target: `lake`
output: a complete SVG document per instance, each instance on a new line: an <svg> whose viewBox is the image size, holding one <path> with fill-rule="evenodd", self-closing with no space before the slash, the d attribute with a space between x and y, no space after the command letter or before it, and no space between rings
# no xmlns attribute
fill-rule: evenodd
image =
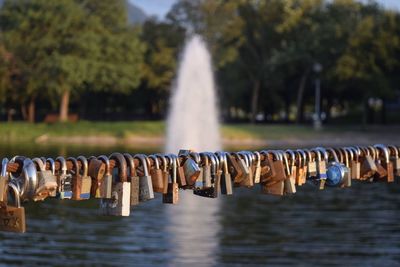
<svg viewBox="0 0 400 267"><path fill-rule="evenodd" d="M297 194L280 198L260 194L257 186L251 189L236 189L233 196L224 196L216 200L199 198L188 192L181 191L179 205L164 205L160 196L133 209L129 218L99 216L97 200L77 202L50 199L40 203L25 203L27 222L27 234L0 233L0 264L9 266L18 265L35 266L55 265L62 266L128 266L132 265L161 266L239 266L244 265L263 266L267 265L276 266L396 266L400 265L400 182L391 184L379 183L371 184L354 182L350 189L328 189L320 192L311 183L298 188ZM24 155L29 156L55 156L60 154L69 156L109 154L114 151L136 153L153 151L146 149L131 151L122 147L84 148L79 146L65 147L50 146L0 145L0 156Z"/></svg>

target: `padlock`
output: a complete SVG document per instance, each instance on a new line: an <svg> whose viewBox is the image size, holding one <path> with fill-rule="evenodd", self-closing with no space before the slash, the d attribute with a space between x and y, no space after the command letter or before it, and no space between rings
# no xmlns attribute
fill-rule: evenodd
<svg viewBox="0 0 400 267"><path fill-rule="evenodd" d="M261 184L262 193L265 194L269 194L282 196L284 193L284 182L287 178L284 164L282 155L279 152L275 151L268 152L273 154L272 164L275 171L275 175L274 176L269 178L268 182L262 183Z"/></svg>
<svg viewBox="0 0 400 267"><path fill-rule="evenodd" d="M56 165L54 159L50 158L47 158L45 162L47 167L47 164L49 164L49 169L52 175L54 176L57 186L58 187L56 172ZM55 197L57 196L58 188L56 188L56 190L49 192L49 197Z"/></svg>
<svg viewBox="0 0 400 267"><path fill-rule="evenodd" d="M154 198L154 194L151 176L150 175L148 169L149 168L147 158L144 154L138 154L134 156L134 158L139 160L140 163L139 168L141 168L143 172L143 175L139 177L139 201L141 202L150 200ZM176 160L176 158L173 159Z"/></svg>
<svg viewBox="0 0 400 267"><path fill-rule="evenodd" d="M67 165L66 160L62 157L57 157L56 159L60 164L60 169L57 176L58 190L58 192L57 197L61 199L71 199L72 197L72 175L69 173L67 173Z"/></svg>
<svg viewBox="0 0 400 267"><path fill-rule="evenodd" d="M176 159L173 156L169 155L167 157L170 163L169 170L170 175L169 176L171 180L169 181L168 182L166 187L167 187L166 193L163 194L163 203L168 204L178 204L179 200L179 185L177 182L177 170L178 168Z"/></svg>
<svg viewBox="0 0 400 267"><path fill-rule="evenodd" d="M36 164L37 170L37 174L38 184L35 195L33 198L34 201L42 201L47 198L47 197L56 195L58 185L56 176L53 174L51 170L47 170L46 167L46 158L44 162L43 162L41 158L33 158L32 161Z"/></svg>
<svg viewBox="0 0 400 267"><path fill-rule="evenodd" d="M370 151L367 147L360 147L362 152L361 158L360 159L361 163L360 178L362 180L372 180L375 175L377 171L377 167L373 156Z"/></svg>
<svg viewBox="0 0 400 267"><path fill-rule="evenodd" d="M201 188L210 188L212 187L211 176L211 164L207 155L205 154L207 153L200 153L200 156L202 161L203 177L203 182Z"/></svg>
<svg viewBox="0 0 400 267"><path fill-rule="evenodd" d="M296 192L296 181L298 170L300 169L297 164L297 158L296 153L292 150L289 149L284 152L286 154L289 170L290 175L289 176L291 186L294 187L294 192Z"/></svg>
<svg viewBox="0 0 400 267"><path fill-rule="evenodd" d="M317 176L317 163L312 155L311 151L307 149L305 149L306 155L308 156L307 163L307 169L308 173L307 174L307 178L311 179L315 179Z"/></svg>
<svg viewBox="0 0 400 267"><path fill-rule="evenodd" d="M245 187L250 187L254 185L253 181L251 178L249 160L248 155L245 154L247 153L242 152L238 152L237 154L236 152L236 157L240 170L241 168L242 176L239 183L236 182L238 181L234 181L234 185L236 186Z"/></svg>
<svg viewBox="0 0 400 267"><path fill-rule="evenodd" d="M91 196L92 196L96 198L102 198L101 191L101 187L104 176L106 166L105 165L101 160L97 159L97 157L92 156L88 158L89 163L88 174L92 179Z"/></svg>
<svg viewBox="0 0 400 267"><path fill-rule="evenodd" d="M105 166L105 170L103 178L101 179L101 183L99 187L99 191L100 198L104 199L104 198L108 199L112 198L112 176L109 158L104 155L98 156L98 160L101 160Z"/></svg>
<svg viewBox="0 0 400 267"><path fill-rule="evenodd" d="M129 174L128 181L130 182L131 188L130 193L131 191L130 201L130 205L133 206L139 205L140 201L139 202L140 188L140 179L138 175L137 175L135 163L133 158L130 154L126 153L124 153L125 160L126 160L129 167Z"/></svg>
<svg viewBox="0 0 400 267"><path fill-rule="evenodd" d="M299 186L301 186L306 183L307 175L307 157L306 153L302 150L301 149L297 149L296 152L298 156L298 161L299 165L296 179L296 184Z"/></svg>
<svg viewBox="0 0 400 267"><path fill-rule="evenodd" d="M380 144L378 144L374 146L376 149L380 150L381 160L380 162L382 166L385 170L387 175L382 178L386 178L386 182L390 183L394 182L394 171L393 164L390 160L390 152L388 148L384 145Z"/></svg>
<svg viewBox="0 0 400 267"><path fill-rule="evenodd" d="M0 177L0 203L8 201L7 200L8 181L9 179L7 169L8 164L9 160L7 158L3 158L2 161Z"/></svg>
<svg viewBox="0 0 400 267"><path fill-rule="evenodd" d="M11 197L7 197L8 201L7 204L3 203L0 203L0 231L14 232L18 233L22 233L26 232L26 228L25 209L21 205L20 197L20 193L18 189L18 186L12 183L9 183L8 188L11 189L15 204L15 206L11 206L9 205Z"/></svg>
<svg viewBox="0 0 400 267"><path fill-rule="evenodd" d="M235 154L231 154L229 153L225 156L227 156L228 166L229 172L231 175L232 179L235 183L239 183L243 176L242 170L240 169L239 165L235 156Z"/></svg>
<svg viewBox="0 0 400 267"><path fill-rule="evenodd" d="M221 186L221 194L227 195L231 195L233 194L233 190L231 176L229 172L227 160L226 152L217 152L216 154L219 158L220 164L222 168L222 173L220 182Z"/></svg>
<svg viewBox="0 0 400 267"><path fill-rule="evenodd" d="M391 155L390 159L393 165L393 169L394 169L395 176L400 177L400 163L399 152L398 148L392 145L389 145L388 148L390 151L390 155Z"/></svg>
<svg viewBox="0 0 400 267"><path fill-rule="evenodd" d="M316 157L317 173L316 180L319 190L323 190L324 189L327 176L326 173L326 161L324 156L324 152L319 149L314 149L313 152L314 152Z"/></svg>
<svg viewBox="0 0 400 267"><path fill-rule="evenodd" d="M348 150L352 151L353 157L351 161L351 175L352 179L360 180L361 174L361 165L359 155L360 157L360 152L357 148L353 147L349 147Z"/></svg>
<svg viewBox="0 0 400 267"><path fill-rule="evenodd" d="M162 177L163 189L162 193L165 194L168 192L168 186L170 175L169 166L168 162L169 160L165 155L161 154L156 154L156 156L161 162L160 168L162 168Z"/></svg>
<svg viewBox="0 0 400 267"><path fill-rule="evenodd" d="M212 198L217 198L220 190L220 178L221 174L218 169L219 165L219 160L217 163L217 158L214 154L205 152L207 153L203 153L200 155L206 155L208 159L211 163L210 176L211 174L211 187L195 188L193 192L195 195L203 197Z"/></svg>
<svg viewBox="0 0 400 267"><path fill-rule="evenodd" d="M90 176L88 174L88 163L87 159L84 156L80 156L76 159L81 163L82 168L81 181L82 179L80 197L81 200L85 200L90 199L91 194L92 180Z"/></svg>
<svg viewBox="0 0 400 267"><path fill-rule="evenodd" d="M111 198L105 199L101 199L100 205L101 209L103 215L122 216L130 216L130 205L131 187L130 183L127 178L127 164L124 156L120 153L114 153L109 156L110 159L115 160L116 164L115 166L118 171L116 176L118 177L117 181L113 182ZM110 173L113 173L112 169Z"/></svg>
<svg viewBox="0 0 400 267"><path fill-rule="evenodd" d="M196 161L190 157L190 155L186 156L188 157L181 157L183 164L184 175L186 179L186 184L190 187L188 188L193 188L200 174L200 169Z"/></svg>
<svg viewBox="0 0 400 267"><path fill-rule="evenodd" d="M254 152L255 158L255 163L254 180L254 184L259 184L261 179L261 156L260 152L256 151Z"/></svg>
<svg viewBox="0 0 400 267"><path fill-rule="evenodd" d="M342 160L341 162L344 166L344 176L343 181L341 185L342 188L351 187L352 183L351 174L351 170L349 167L349 154L343 149L334 150L341 155Z"/></svg>
<svg viewBox="0 0 400 267"><path fill-rule="evenodd" d="M195 182L194 187L195 188L199 188L203 187L203 180L204 172L203 168L200 154L196 152L192 152L191 151L190 156L195 162L199 168L199 171L200 169L199 175ZM210 185L211 183L211 177L210 179Z"/></svg>
<svg viewBox="0 0 400 267"><path fill-rule="evenodd" d="M151 168L150 173L152 179L153 191L159 193L163 193L164 189L163 176L162 171L160 168L159 162L156 156L154 155L150 155L148 158L153 160L154 164L153 168Z"/></svg>
<svg viewBox="0 0 400 267"><path fill-rule="evenodd" d="M254 186L254 175L256 170L255 166L256 167L255 163L256 159L255 155L250 151L242 151L242 153L244 153L247 158L246 164L247 164L249 172L248 177L248 186L244 185L246 187L250 187Z"/></svg>
<svg viewBox="0 0 400 267"><path fill-rule="evenodd" d="M274 167L272 163L273 161L273 154L265 150L264 150L260 152L260 153L263 158L263 159L261 162L261 166L260 183L268 183L269 180L276 175L276 173Z"/></svg>
<svg viewBox="0 0 400 267"><path fill-rule="evenodd" d="M284 151L280 151L278 152L282 155L285 168L286 178L284 181L284 193L287 194L292 194L296 193L295 181L295 177L293 172L292 172L290 167L288 157L287 159L287 155Z"/></svg>
<svg viewBox="0 0 400 267"><path fill-rule="evenodd" d="M69 157L68 156L67 161L70 161L72 164L72 169L68 172L71 174L72 178L72 200L81 200L81 196L82 182L82 177L79 170L79 165L77 159L73 157Z"/></svg>
<svg viewBox="0 0 400 267"><path fill-rule="evenodd" d="M14 173L10 172L9 174L11 178L9 181L9 184L12 183L17 186L18 190L20 194L21 201L27 201L32 200L36 195L36 190L38 185L37 172L36 167L34 163L31 159L23 157L17 156L11 159L9 163L14 163L14 162L18 163L22 165L22 171L17 175L19 176L14 176Z"/></svg>

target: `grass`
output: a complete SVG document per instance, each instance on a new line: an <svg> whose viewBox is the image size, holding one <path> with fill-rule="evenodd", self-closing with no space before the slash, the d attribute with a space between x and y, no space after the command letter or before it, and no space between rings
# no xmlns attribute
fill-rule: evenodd
<svg viewBox="0 0 400 267"><path fill-rule="evenodd" d="M96 122L83 121L76 123L68 123L46 124L44 123L30 124L24 122L0 123L0 142L14 142L33 141L42 136L55 137L72 137L77 136L81 137L90 136L109 136L123 139L131 137L163 137L165 132L165 123L162 121L143 121L121 122ZM289 139L294 137L307 139L316 138L325 134L349 131L362 131L362 128L354 126L352 127L326 127L323 131L317 132L313 131L312 127L307 126L287 125L262 125L240 124L228 124L222 126L222 133L224 138L241 140L248 139L271 139L278 140Z"/></svg>

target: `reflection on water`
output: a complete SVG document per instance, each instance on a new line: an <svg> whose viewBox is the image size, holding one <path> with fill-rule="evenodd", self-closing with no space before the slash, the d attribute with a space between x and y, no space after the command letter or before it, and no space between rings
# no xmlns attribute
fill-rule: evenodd
<svg viewBox="0 0 400 267"><path fill-rule="evenodd" d="M198 206L192 206L187 199L192 197L190 192L181 193L181 202L178 206L162 205L160 196L132 210L131 217L124 218L104 217L98 214L98 200L80 202L48 200L42 203L30 203L26 205L28 226L26 234L0 233L0 264L9 266L24 264L28 266L39 265L60 265L65 266L80 265L123 266L129 265L174 266L227 266L249 264L261 266L268 264L274 266L279 265L380 266L400 266L400 183L390 185L354 183L353 187L345 190L337 189L319 192L311 185L305 185L293 196L282 198L260 195L259 188L236 190L233 197L221 197L220 201L198 198ZM27 151L28 156L46 155L53 156L59 153L57 148L28 148L20 147L16 150L0 149L0 156L11 155ZM127 151L120 147L85 151L84 155L99 154L109 154L113 151ZM206 215L196 212L201 207L214 207L217 212ZM68 155L77 155L81 151L67 148ZM176 238L176 233L180 233L180 237Z"/></svg>

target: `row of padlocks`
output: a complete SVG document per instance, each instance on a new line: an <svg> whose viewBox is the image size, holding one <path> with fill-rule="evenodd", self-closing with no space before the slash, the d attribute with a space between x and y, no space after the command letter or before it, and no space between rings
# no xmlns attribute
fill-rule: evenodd
<svg viewBox="0 0 400 267"><path fill-rule="evenodd" d="M216 198L220 195L232 195L235 187L252 187L259 183L262 194L282 195L296 193L296 187L311 182L321 190L327 187L350 187L352 179L370 182L382 181L394 182L396 176L400 176L400 147L382 144L371 146L359 146L335 148L327 148L319 147L311 149L246 151L234 152L205 152L199 153L188 150L181 150L178 155L171 154L135 155L114 153L109 156L85 157L29 158L21 156L15 156L10 160L3 158L0 176L0 231L26 232L25 211L21 203L29 201L42 201L48 198L68 199L80 201L95 198L100 199L100 208L103 215L129 216L131 207L154 198L156 192L162 194L162 203L173 204L179 203L179 189L192 190L194 194L201 197Z"/></svg>

